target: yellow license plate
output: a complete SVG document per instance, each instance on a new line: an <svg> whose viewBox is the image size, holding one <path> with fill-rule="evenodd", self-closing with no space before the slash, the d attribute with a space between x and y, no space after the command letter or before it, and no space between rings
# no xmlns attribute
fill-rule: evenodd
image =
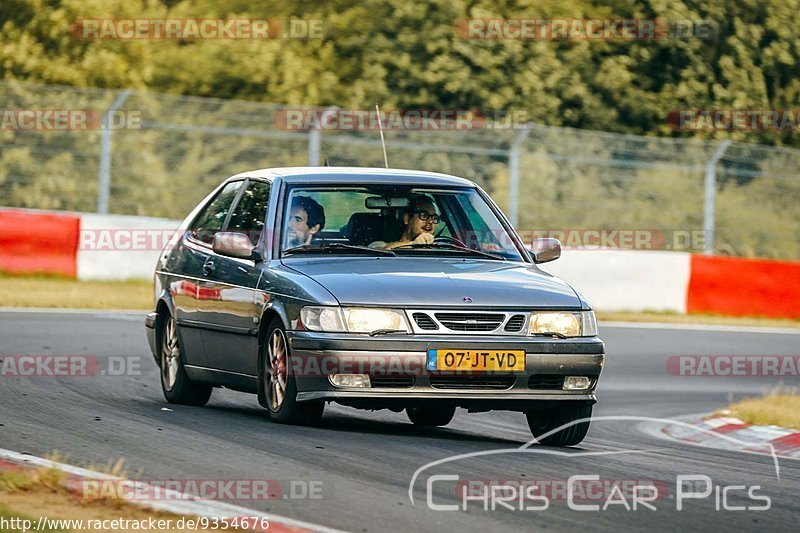
<svg viewBox="0 0 800 533"><path fill-rule="evenodd" d="M471 371L480 372L493 371L520 372L525 370L525 350L467 350L445 349L428 349L427 367L428 371Z"/></svg>

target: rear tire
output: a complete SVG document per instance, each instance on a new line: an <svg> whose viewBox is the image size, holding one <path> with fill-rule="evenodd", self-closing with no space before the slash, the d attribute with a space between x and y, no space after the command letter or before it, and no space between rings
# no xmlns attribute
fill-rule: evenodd
<svg viewBox="0 0 800 533"><path fill-rule="evenodd" d="M183 405L200 406L204 405L209 401L213 388L209 385L192 382L186 374L183 362L184 357L179 342L177 326L175 320L169 313L164 316L160 342L161 352L159 361L162 390L165 398L169 403Z"/></svg>
<svg viewBox="0 0 800 533"><path fill-rule="evenodd" d="M324 402L297 402L297 392L296 377L290 371L290 354L285 332L281 320L277 317L269 324L261 352L261 376L259 380L259 402L267 408L270 419L275 422L296 425L317 425L321 419L325 406Z"/></svg>
<svg viewBox="0 0 800 533"><path fill-rule="evenodd" d="M572 423L578 420L591 418L593 407L590 403L577 405L564 405L549 409L526 411L528 425L533 436L541 445L562 447L567 446L574 446L583 441L588 431L590 422ZM540 437L565 424L570 424L563 429L544 437Z"/></svg>
<svg viewBox="0 0 800 533"><path fill-rule="evenodd" d="M438 427L445 426L451 422L455 413L455 406L433 406L422 405L422 406L406 407L406 413L410 421L415 425L425 427Z"/></svg>

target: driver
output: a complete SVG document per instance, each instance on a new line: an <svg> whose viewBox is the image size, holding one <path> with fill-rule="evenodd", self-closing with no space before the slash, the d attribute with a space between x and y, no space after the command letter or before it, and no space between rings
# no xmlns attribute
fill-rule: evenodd
<svg viewBox="0 0 800 533"><path fill-rule="evenodd" d="M316 201L312 198L304 196L297 196L292 202L287 228L287 249L310 244L313 236L323 229L325 225L325 215L323 207Z"/></svg>
<svg viewBox="0 0 800 533"><path fill-rule="evenodd" d="M403 213L404 230L400 238L396 241L382 245L381 248L389 250L401 246L423 244L433 244L434 240L434 228L439 222L441 216L435 206L434 202L428 195L418 194L411 197L407 208Z"/></svg>

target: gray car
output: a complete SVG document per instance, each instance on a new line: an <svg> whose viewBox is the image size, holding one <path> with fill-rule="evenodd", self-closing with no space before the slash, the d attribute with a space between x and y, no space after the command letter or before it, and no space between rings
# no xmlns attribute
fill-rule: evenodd
<svg viewBox="0 0 800 533"><path fill-rule="evenodd" d="M604 361L604 344L598 337L595 316L587 300L570 285L538 268L537 264L560 257L559 241L539 238L526 247L498 207L482 189L469 180L437 173L389 169L317 167L264 169L237 174L221 184L188 215L159 258L155 274L155 309L146 318L148 342L159 366L164 396L173 404L204 405L215 386L254 393L273 421L296 424L318 423L328 401L363 409L405 410L412 423L423 426L448 425L458 406L473 412L504 410L525 412L532 435L545 445L565 446L580 443L588 430L597 383Z"/></svg>

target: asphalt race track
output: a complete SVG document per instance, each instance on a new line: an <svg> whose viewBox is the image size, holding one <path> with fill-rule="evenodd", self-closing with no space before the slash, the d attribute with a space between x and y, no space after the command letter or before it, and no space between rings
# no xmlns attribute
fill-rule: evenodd
<svg viewBox="0 0 800 533"><path fill-rule="evenodd" d="M141 358L141 375L78 377L0 377L0 447L41 456L57 450L76 465L102 464L124 456L129 473L143 479L278 479L283 490L279 499L235 502L241 505L331 527L354 531L409 530L421 531L568 530L587 527L604 530L783 530L800 517L800 462L781 459L779 480L771 458L733 451L707 449L652 437L635 421L596 421L581 447L558 453L558 449L533 446L530 453L489 454L466 458L423 471L414 487L414 505L407 496L413 472L430 462L459 454L517 448L531 439L523 416L516 413L459 413L446 429L415 429L402 413L360 411L330 405L319 429L272 424L253 396L216 388L208 407L198 408L167 405L162 395L156 366L146 345L142 315L0 312L0 355L91 355L103 360L108 357ZM675 377L665 370L669 355L798 355L800 335L745 331L609 326L600 326L608 354L594 415L668 417L713 411L733 399L771 389L778 382L773 378ZM571 475L597 475L606 480L653 480L669 488L653 503L657 510L612 505L605 511L576 511L562 498L553 498L545 510L510 510L500 505L487 511L480 502L469 502L467 512L430 510L426 503L426 480L432 474L458 475L460 480L564 480ZM770 498L770 510L717 510L716 496L728 485L744 486ZM674 495L677 475L705 475L720 489L707 498L687 500L678 512ZM453 482L436 481L431 497L436 505L461 504ZM763 506L740 488L728 491L727 506ZM309 482L322 491L312 499L302 495ZM583 452L623 452L591 456Z"/></svg>

